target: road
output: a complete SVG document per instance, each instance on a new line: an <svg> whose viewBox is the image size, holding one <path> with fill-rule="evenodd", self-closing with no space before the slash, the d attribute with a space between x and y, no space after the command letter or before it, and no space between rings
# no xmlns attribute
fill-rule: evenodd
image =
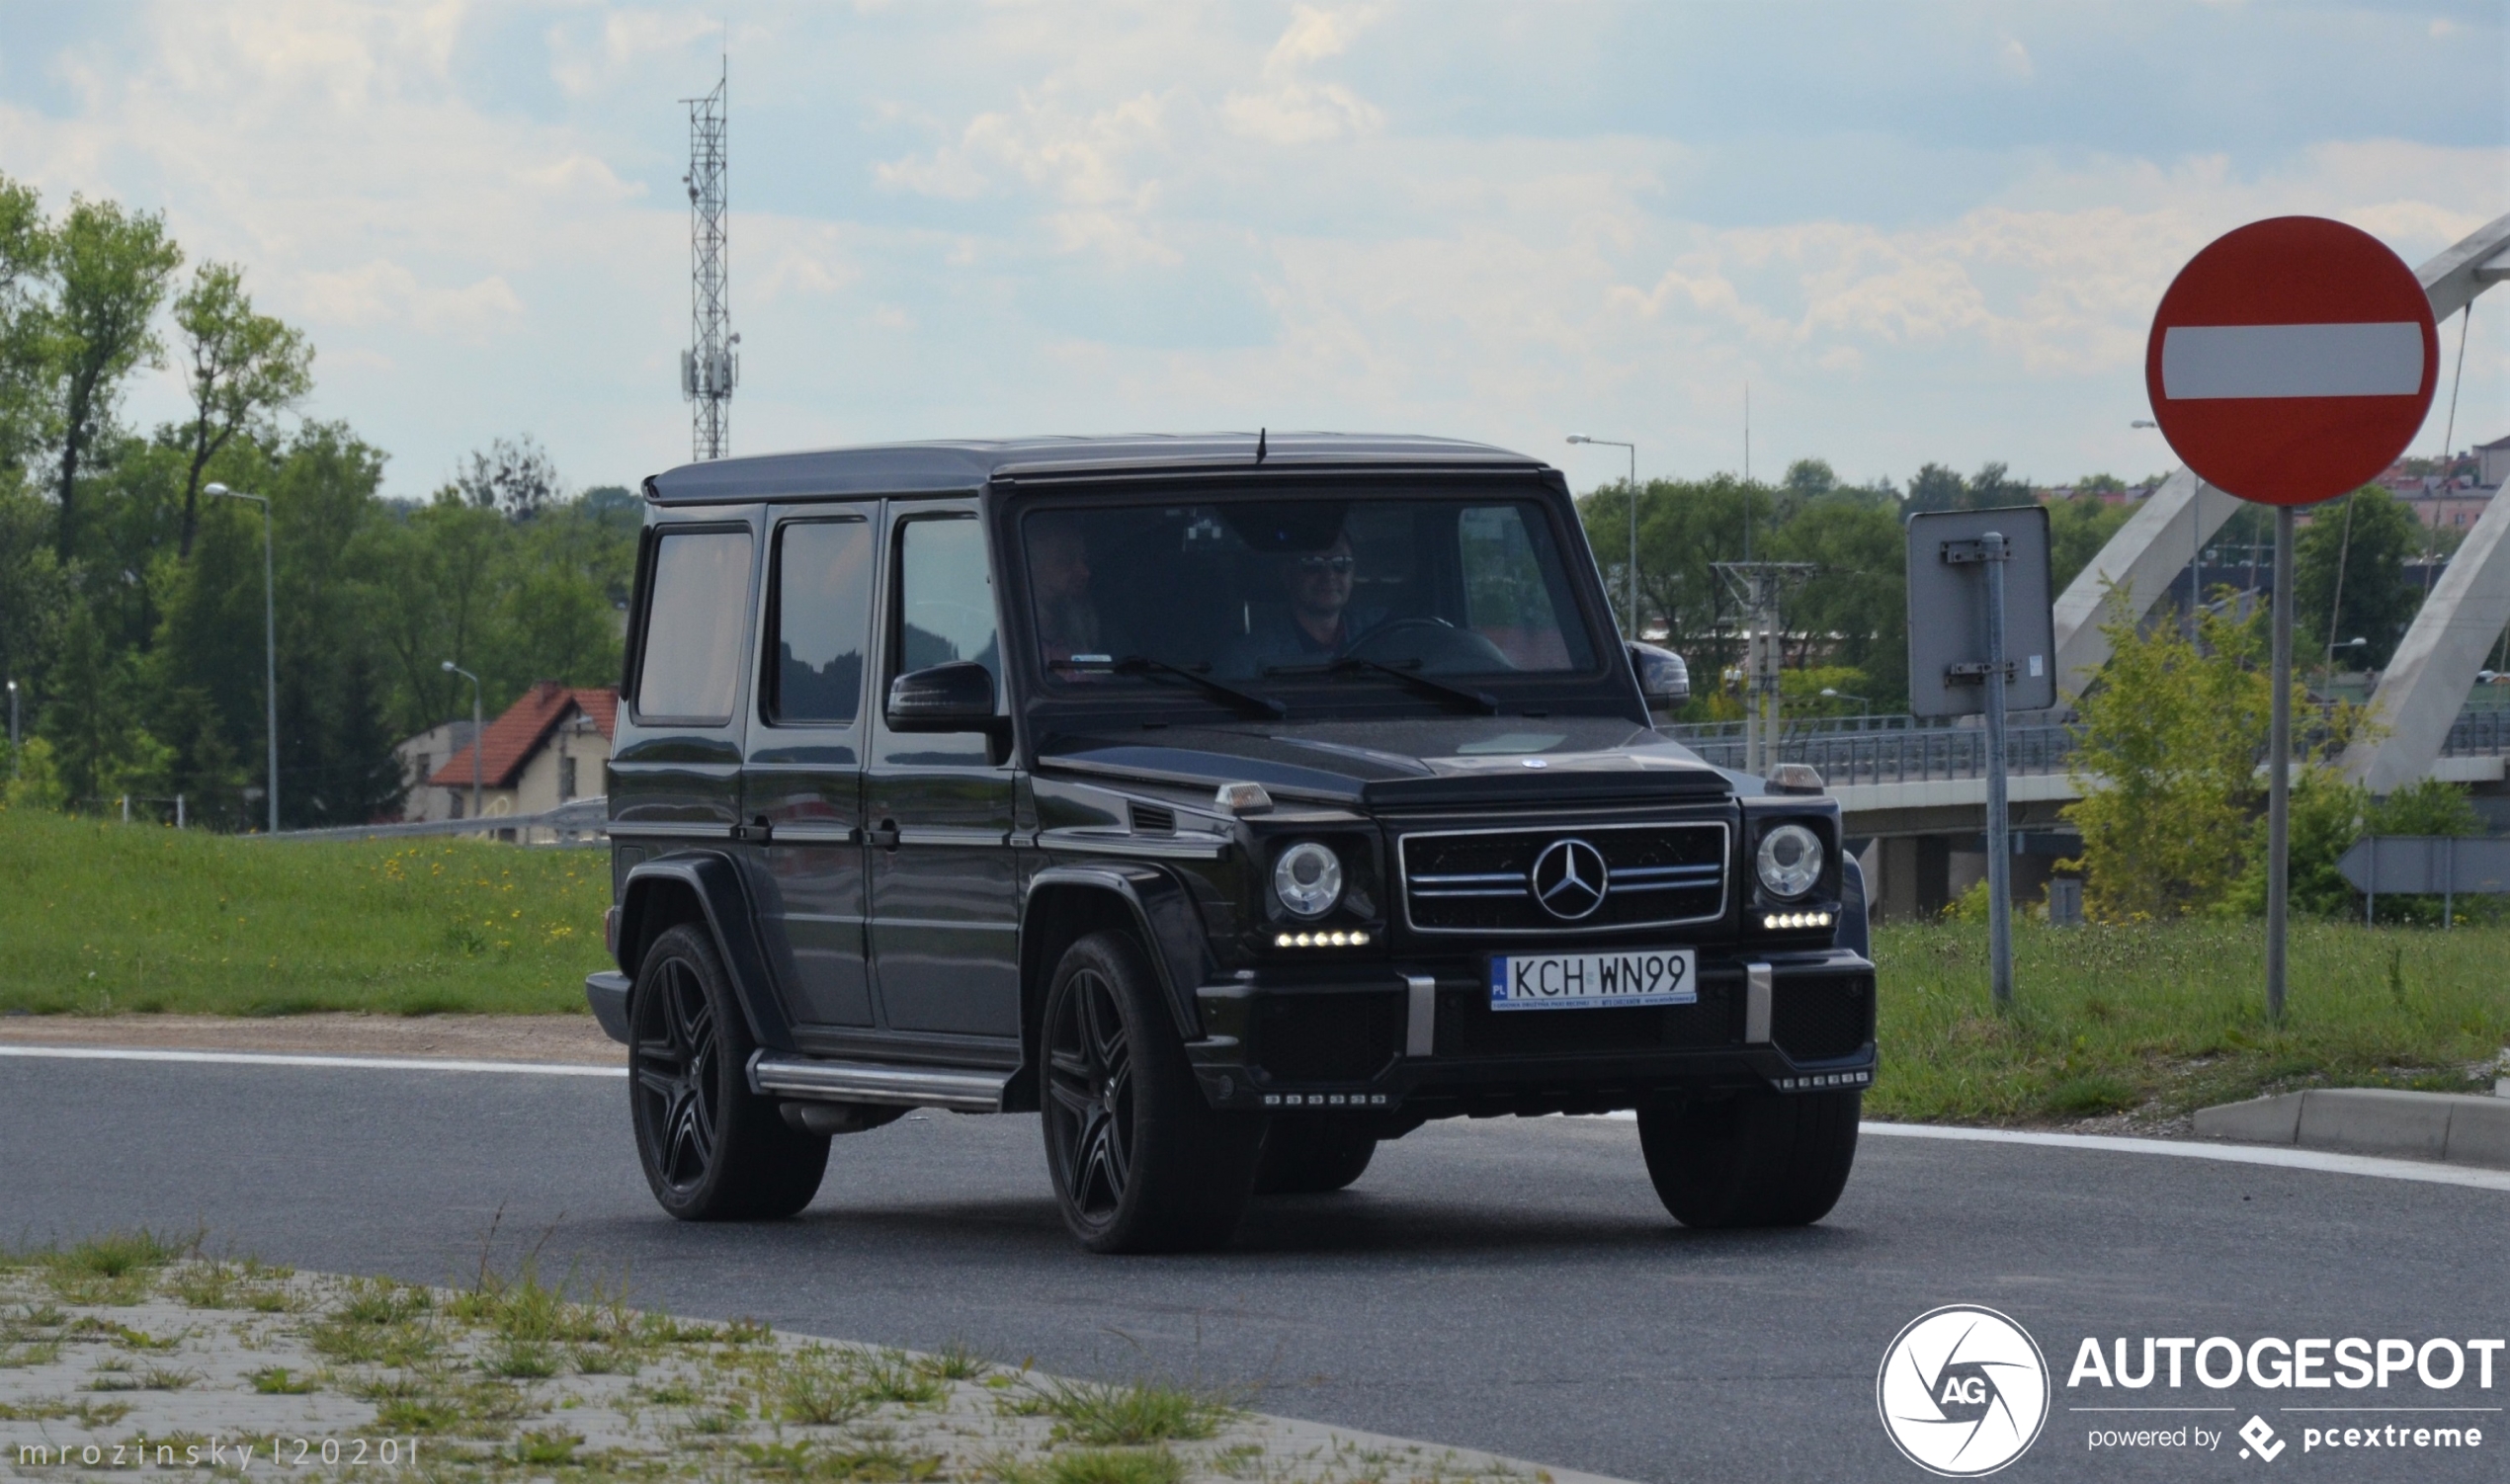
<svg viewBox="0 0 2510 1484"><path fill-rule="evenodd" d="M756 1316L789 1331L929 1349L953 1339L1066 1374L1183 1376L1251 1389L1260 1409L1639 1480L1925 1478L1891 1449L1874 1413L1875 1367L1893 1335L1924 1310L1956 1301L1998 1307L2036 1335L2060 1383L2049 1432L2005 1478L2168 1478L2248 1466L2231 1454L2092 1453L2063 1377L2082 1336L2499 1336L2510 1332L2510 1191L2077 1149L1868 1136L1845 1199L1824 1224L1781 1233L1700 1234L1671 1224L1647 1189L1632 1123L1559 1119L1432 1125L1391 1146L1351 1193L1261 1202L1231 1251L1188 1258L1092 1259L1068 1244L1051 1204L1034 1118L924 1115L838 1142L827 1186L801 1219L754 1227L676 1225L653 1206L629 1147L623 1083L606 1077L0 1058L0 1240L43 1243L119 1226L207 1227L212 1246L311 1269L443 1281L475 1271L493 1222L498 1261L541 1242L546 1267L629 1281L636 1303L702 1317ZM2486 1446L2471 1455L2284 1453L2279 1463L2348 1478L2499 1478L2510 1427L2490 1413ZM2239 1410L2199 1420L2217 1429L2265 1412L2293 1393L2205 1391L2178 1399ZM2489 1394L2466 1387L2440 1400L2498 1407L2510 1390L2502 1373Z"/></svg>

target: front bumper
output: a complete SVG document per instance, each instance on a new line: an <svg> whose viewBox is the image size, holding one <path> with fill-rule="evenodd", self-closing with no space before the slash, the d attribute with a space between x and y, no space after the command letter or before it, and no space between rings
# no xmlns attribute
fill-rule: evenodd
<svg viewBox="0 0 2510 1484"><path fill-rule="evenodd" d="M624 1044L630 1042L628 1003L630 983L627 975L614 970L597 972L587 976L585 986L588 1007L603 1030L611 1038Z"/></svg>
<svg viewBox="0 0 2510 1484"><path fill-rule="evenodd" d="M1256 1112L1315 1110L1399 1116L1404 1122L1449 1115L1607 1112L1731 1091L1766 1089L1791 1093L1870 1087L1876 1068L1874 964L1845 948L1734 955L1702 949L1695 1005L1492 1012L1481 958L1460 955L1380 966L1274 971L1198 990L1206 1035L1186 1048L1208 1101L1215 1108Z"/></svg>

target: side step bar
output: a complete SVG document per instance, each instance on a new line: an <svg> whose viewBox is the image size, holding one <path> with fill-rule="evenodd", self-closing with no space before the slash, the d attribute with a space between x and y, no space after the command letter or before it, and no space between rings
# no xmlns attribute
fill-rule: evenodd
<svg viewBox="0 0 2510 1484"><path fill-rule="evenodd" d="M763 1050L752 1057L748 1071L751 1088L760 1095L822 1101L931 1107L969 1112L998 1113L1010 1073L848 1062L771 1055Z"/></svg>

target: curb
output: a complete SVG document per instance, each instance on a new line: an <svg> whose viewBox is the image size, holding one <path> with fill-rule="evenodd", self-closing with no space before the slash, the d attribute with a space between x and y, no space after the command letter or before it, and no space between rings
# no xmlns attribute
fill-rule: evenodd
<svg viewBox="0 0 2510 1484"><path fill-rule="evenodd" d="M2195 1132L2202 1138L2297 1146L2510 1169L2510 1098L2375 1089L2315 1089L2200 1110L2195 1115Z"/></svg>

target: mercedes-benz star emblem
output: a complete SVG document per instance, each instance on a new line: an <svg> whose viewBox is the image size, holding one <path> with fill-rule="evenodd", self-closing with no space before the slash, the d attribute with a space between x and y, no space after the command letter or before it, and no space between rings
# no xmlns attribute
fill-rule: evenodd
<svg viewBox="0 0 2510 1484"><path fill-rule="evenodd" d="M1541 905L1553 916L1567 922L1591 916L1602 904L1608 888L1608 866L1600 851L1583 839L1571 838L1554 841L1536 858L1531 874L1533 891Z"/></svg>

